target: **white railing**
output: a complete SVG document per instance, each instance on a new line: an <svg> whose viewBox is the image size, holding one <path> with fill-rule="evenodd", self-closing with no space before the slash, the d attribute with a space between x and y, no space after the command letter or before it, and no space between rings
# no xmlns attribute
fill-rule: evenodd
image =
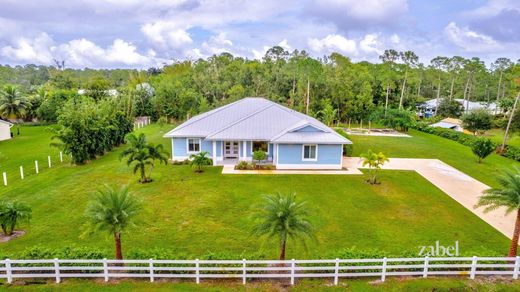
<svg viewBox="0 0 520 292"><path fill-rule="evenodd" d="M340 278L378 277L384 282L386 277L397 276L416 276L425 278L429 276L467 276L472 279L479 275L509 275L514 279L518 279L520 264L520 257L513 258L503 257L460 257L432 258L423 258L346 259L320 260L288 260L284 261L274 260L187 260L67 260L60 259L46 260L12 260L8 259L0 261L0 279L6 279L8 283L12 283L13 279L24 278L53 278L59 284L63 278L103 278L107 281L112 278L147 278L151 282L159 278L181 278L195 280L198 284L202 279L215 278L236 278L241 279L244 285L248 279L288 279L292 285L299 278L332 278L334 285L338 284Z"/></svg>

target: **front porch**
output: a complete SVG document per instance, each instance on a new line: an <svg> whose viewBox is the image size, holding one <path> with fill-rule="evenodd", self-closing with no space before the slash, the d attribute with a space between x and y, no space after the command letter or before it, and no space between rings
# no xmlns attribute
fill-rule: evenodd
<svg viewBox="0 0 520 292"><path fill-rule="evenodd" d="M260 149L266 152L267 156L266 161L273 162L274 146L266 141L211 141L212 145L211 157L213 160L213 166L222 165L235 165L242 161L253 161L253 152Z"/></svg>

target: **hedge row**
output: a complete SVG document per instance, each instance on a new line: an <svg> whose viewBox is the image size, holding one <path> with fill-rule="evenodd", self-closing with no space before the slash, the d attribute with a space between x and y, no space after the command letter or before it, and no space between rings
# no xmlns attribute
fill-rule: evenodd
<svg viewBox="0 0 520 292"><path fill-rule="evenodd" d="M186 260L198 258L205 260L233 260L238 259L259 260L268 260L273 258L266 255L265 251L245 252L240 253L224 252L207 252L203 254L190 254L170 249L156 248L150 249L135 249L123 250L124 257L128 259L167 259ZM48 248L40 246L36 246L25 249L24 251L13 253L0 252L0 259L10 258L11 259L52 259L56 258L65 259L93 259L114 258L114 251L75 246L63 248ZM419 256L419 248L411 250L403 250L402 252L392 253L375 249L362 250L355 247L352 247L326 253L314 254L305 254L305 258L322 259L331 259L335 258L350 259L376 258L391 257L415 257ZM504 256L504 255L483 247L471 251L467 250L461 252L460 256L471 256L475 255L486 256Z"/></svg>
<svg viewBox="0 0 520 292"><path fill-rule="evenodd" d="M451 129L448 129L436 127L432 127L424 123L417 123L414 129L427 133L432 134L452 140L466 146L471 147L472 143L479 137L472 135L466 134L462 132L458 132ZM520 161L520 148L509 145L507 145L505 151L498 154L517 161Z"/></svg>

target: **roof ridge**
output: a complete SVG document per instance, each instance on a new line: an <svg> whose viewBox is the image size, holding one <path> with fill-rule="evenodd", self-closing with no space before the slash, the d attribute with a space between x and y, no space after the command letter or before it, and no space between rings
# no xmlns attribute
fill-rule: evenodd
<svg viewBox="0 0 520 292"><path fill-rule="evenodd" d="M249 119L249 118L274 106L274 103L271 102L271 103L264 107L236 121L226 126L219 130L214 132L207 135L206 138L210 138L210 137L215 135L247 119Z"/></svg>
<svg viewBox="0 0 520 292"><path fill-rule="evenodd" d="M300 121L293 125L292 125L281 131L276 135L274 137L270 138L270 141L273 141L277 139L286 133L290 132L290 131L299 127L303 127L311 124L307 121Z"/></svg>
<svg viewBox="0 0 520 292"><path fill-rule="evenodd" d="M171 132L179 130L184 128L194 123L213 115L214 114L221 111L226 108L230 106L238 103L243 101L248 98L246 97L233 102L216 108L209 112L202 113L198 115L191 118L192 119L193 119L200 115L206 114L206 115L196 120L189 123L186 123L191 119L189 119L183 124L182 124L175 128L165 134L165 136L169 134Z"/></svg>

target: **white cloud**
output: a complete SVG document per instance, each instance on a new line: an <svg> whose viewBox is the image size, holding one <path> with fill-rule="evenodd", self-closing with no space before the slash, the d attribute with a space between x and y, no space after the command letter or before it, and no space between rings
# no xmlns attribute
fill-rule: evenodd
<svg viewBox="0 0 520 292"><path fill-rule="evenodd" d="M390 41L394 44L399 44L400 42L400 37L396 34L392 34L390 38Z"/></svg>
<svg viewBox="0 0 520 292"><path fill-rule="evenodd" d="M480 53L485 52L491 52L496 51L501 49L501 45L497 42L491 37L471 30L467 27L460 27L454 22L450 22L444 29L444 33L451 42L464 50L468 52L476 52Z"/></svg>
<svg viewBox="0 0 520 292"><path fill-rule="evenodd" d="M331 34L321 39L313 38L308 38L308 44L311 50L317 53L328 54L333 52L337 52L346 54L353 55L357 54L357 46L355 41L347 39L340 35L335 34Z"/></svg>
<svg viewBox="0 0 520 292"><path fill-rule="evenodd" d="M359 43L360 50L366 53L374 53L379 55L385 50L382 48L382 44L379 40L379 35L374 33L372 34L367 34Z"/></svg>
<svg viewBox="0 0 520 292"><path fill-rule="evenodd" d="M15 61L24 62L32 62L48 64L52 62L52 56L49 49L53 44L53 40L45 32L33 39L25 38L19 38L15 40L13 44L4 47L0 50L0 54L5 57Z"/></svg>
<svg viewBox="0 0 520 292"><path fill-rule="evenodd" d="M193 41L191 37L187 31L181 28L177 27L176 23L160 21L159 22L151 23L146 24L141 27L141 31L153 45L157 46L163 49L174 48L180 48L188 44L191 44Z"/></svg>

